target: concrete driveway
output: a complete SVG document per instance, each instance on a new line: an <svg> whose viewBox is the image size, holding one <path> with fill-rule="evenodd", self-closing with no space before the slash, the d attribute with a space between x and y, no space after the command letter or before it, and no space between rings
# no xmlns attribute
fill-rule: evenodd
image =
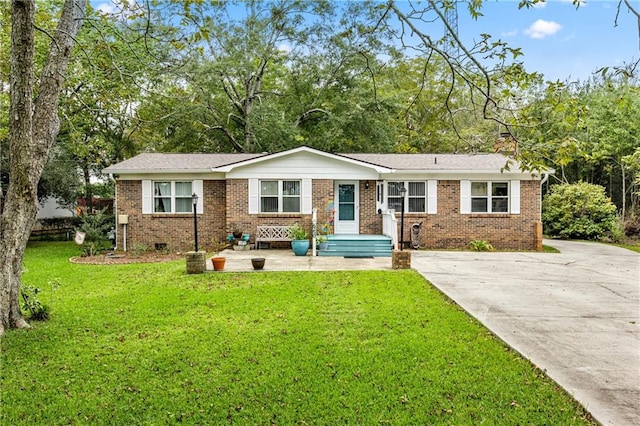
<svg viewBox="0 0 640 426"><path fill-rule="evenodd" d="M571 394L603 425L640 425L640 254L614 247L594 243L559 241L544 242L561 250L560 254L536 253L413 252L412 266L437 287L511 346L539 367Z"/></svg>

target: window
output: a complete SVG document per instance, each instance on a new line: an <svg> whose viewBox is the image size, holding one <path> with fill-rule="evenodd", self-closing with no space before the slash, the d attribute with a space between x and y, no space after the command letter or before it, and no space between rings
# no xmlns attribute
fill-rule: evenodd
<svg viewBox="0 0 640 426"><path fill-rule="evenodd" d="M296 180L291 181L283 180L262 180L259 187L260 213L301 213L301 182Z"/></svg>
<svg viewBox="0 0 640 426"><path fill-rule="evenodd" d="M193 211L192 198L193 189L192 188L192 182L157 181L153 183L153 213L190 213Z"/></svg>
<svg viewBox="0 0 640 426"><path fill-rule="evenodd" d="M407 191L405 195L405 212L418 213L425 213L427 210L427 186L425 181L418 181L414 182L388 182L388 186L387 209L393 209L397 212L402 211L402 199L401 188L407 188Z"/></svg>
<svg viewBox="0 0 640 426"><path fill-rule="evenodd" d="M508 182L471 182L471 213L509 213L509 186Z"/></svg>
<svg viewBox="0 0 640 426"><path fill-rule="evenodd" d="M408 212L426 212L426 194L427 196L426 183L424 182L408 182L408 191L407 195L408 199Z"/></svg>
<svg viewBox="0 0 640 426"><path fill-rule="evenodd" d="M400 212L402 207L402 199L400 189L404 186L404 182L388 182L387 189L387 208L391 210L395 210L396 212Z"/></svg>

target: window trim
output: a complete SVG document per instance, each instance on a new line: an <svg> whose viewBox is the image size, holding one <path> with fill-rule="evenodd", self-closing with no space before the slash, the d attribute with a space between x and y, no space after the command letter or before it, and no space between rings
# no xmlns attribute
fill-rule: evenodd
<svg viewBox="0 0 640 426"><path fill-rule="evenodd" d="M194 190L194 186L193 181L187 180L154 180L152 183L152 212L155 214L193 214L193 205L191 201L192 194ZM156 195L155 191L157 183L166 183L170 184L170 195ZM156 211L156 199L170 199L170 211ZM188 183L191 187L191 194L185 195L177 195L176 186L180 183ZM177 199L184 200L188 200L189 210L187 211L177 211Z"/></svg>
<svg viewBox="0 0 640 426"><path fill-rule="evenodd" d="M489 215L513 215L520 214L520 180L492 179L484 180L460 180L460 214ZM472 196L472 183L487 183L487 196ZM492 186L497 183L507 183L507 195L503 196L495 197L491 195ZM492 198L502 198L506 199L507 211L496 212L492 211ZM485 198L487 201L487 211L472 211L472 199Z"/></svg>
<svg viewBox="0 0 640 426"><path fill-rule="evenodd" d="M145 179L141 181L142 191L142 214L167 215L189 215L193 214L193 204L189 200L190 210L183 212L176 212L176 199L190 199L193 193L198 194L198 201L196 207L196 214L202 214L204 202L203 197L203 180L197 179L179 179L175 180L167 179ZM155 198L161 198L155 195L155 183L166 182L171 184L171 197L161 197L162 198L171 198L171 211L161 212L155 211ZM176 196L175 183L191 183L191 194L188 196Z"/></svg>
<svg viewBox="0 0 640 426"><path fill-rule="evenodd" d="M258 214L303 214L303 183L302 179L270 179L258 179L257 191L258 205ZM262 182L277 182L278 186L277 203L278 201L278 211L268 212L262 210L262 201L263 197L262 190ZM298 211L283 211L284 201L287 198L297 198L299 201L299 207ZM297 195L284 195L284 182L298 182L299 194ZM269 195L269 197L274 197L274 195Z"/></svg>
<svg viewBox="0 0 640 426"><path fill-rule="evenodd" d="M403 200L401 196L390 195L389 184L397 183L401 183L403 187L407 188L404 198L405 213L418 214L426 214L435 213L435 205L432 212L430 202L436 201L430 193L430 189L433 189L434 185L432 185L430 180L390 180L386 182L386 191L383 191L385 204L389 209L389 199L391 198ZM424 185L424 196L410 196L409 185L411 183L419 183ZM409 211L410 206L409 199L424 199L424 210L420 211Z"/></svg>
<svg viewBox="0 0 640 426"><path fill-rule="evenodd" d="M510 211L510 181L485 181L475 180L471 182L471 191L470 195L471 201L471 214L508 214ZM478 196L473 194L473 183L479 183L486 184L486 195ZM473 211L473 199L479 199L486 200L486 205L487 207L485 211ZM493 211L493 199L501 199L506 200L506 211ZM506 184L506 196L493 196L493 186L496 184Z"/></svg>

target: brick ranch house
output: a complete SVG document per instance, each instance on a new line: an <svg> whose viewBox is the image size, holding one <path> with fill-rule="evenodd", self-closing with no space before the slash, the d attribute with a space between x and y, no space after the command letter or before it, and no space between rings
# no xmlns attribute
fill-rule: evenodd
<svg viewBox="0 0 640 426"><path fill-rule="evenodd" d="M144 153L104 169L116 180L117 247L140 245L173 250L192 250L194 241L192 193L199 195L196 207L199 247L207 250L215 240L222 241L236 228L255 237L258 226L300 224L311 232L313 208L317 210L318 230L334 234L383 234L383 217L395 210L400 233L400 211L404 197L404 241L410 241L410 226L421 222L420 247L439 249L467 248L472 240L486 240L498 249L517 250L541 250L541 184L548 176L521 170L518 163L501 154L334 154L303 146L278 153L246 154L180 154Z"/></svg>

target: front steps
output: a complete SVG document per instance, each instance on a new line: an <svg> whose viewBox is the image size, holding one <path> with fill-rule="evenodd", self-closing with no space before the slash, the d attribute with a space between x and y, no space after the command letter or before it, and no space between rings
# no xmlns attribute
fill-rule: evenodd
<svg viewBox="0 0 640 426"><path fill-rule="evenodd" d="M318 256L361 257L391 257L393 248L391 238L383 235L358 235L337 234L328 236L328 248L325 250L317 250Z"/></svg>

